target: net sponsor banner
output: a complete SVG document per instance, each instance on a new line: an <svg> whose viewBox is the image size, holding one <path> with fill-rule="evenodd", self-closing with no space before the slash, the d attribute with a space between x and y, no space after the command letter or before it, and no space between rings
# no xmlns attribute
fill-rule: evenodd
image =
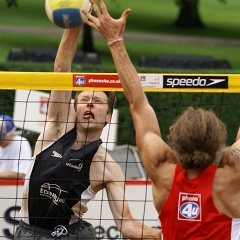
<svg viewBox="0 0 240 240"><path fill-rule="evenodd" d="M163 76L163 88L200 88L223 89L228 89L228 76L204 76L194 75L190 76L184 75L183 76L167 75L168 76Z"/></svg>
<svg viewBox="0 0 240 240"><path fill-rule="evenodd" d="M118 75L113 75L95 74L73 74L73 87L97 87L102 88L100 87L109 88L107 87L114 88L120 88L122 87Z"/></svg>
<svg viewBox="0 0 240 240"><path fill-rule="evenodd" d="M74 91L91 89L92 90L119 91L123 91L122 85L118 76L116 73L72 73L26 72L0 72L0 89L7 89L44 90L74 90ZM233 93L240 92L240 74L167 74L157 73L153 74L141 73L138 75L144 91L155 92L220 92Z"/></svg>
<svg viewBox="0 0 240 240"><path fill-rule="evenodd" d="M158 88L156 89L160 88L163 88L163 76L161 75L148 75L140 74L139 77L143 88Z"/></svg>
<svg viewBox="0 0 240 240"><path fill-rule="evenodd" d="M204 76L194 75L190 76L184 75L179 76L177 75L148 75L140 74L139 77L143 88L157 88L155 89L164 88L201 88L224 89L228 89L228 76ZM91 74L87 75L81 74L73 74L73 87L79 87L102 88L122 88L121 82L117 75L106 75L102 74L96 75Z"/></svg>
<svg viewBox="0 0 240 240"><path fill-rule="evenodd" d="M119 89L117 88L122 88L121 82L118 76L119 75L115 75L95 74L74 74L73 77L73 87L77 87L106 88L114 88ZM144 88L162 88L163 86L163 76L159 75L150 75L140 74L139 76L139 80L140 80L143 87Z"/></svg>

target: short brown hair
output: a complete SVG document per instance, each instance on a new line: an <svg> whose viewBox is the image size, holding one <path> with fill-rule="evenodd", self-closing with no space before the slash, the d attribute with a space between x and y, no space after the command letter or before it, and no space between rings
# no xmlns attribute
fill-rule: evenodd
<svg viewBox="0 0 240 240"><path fill-rule="evenodd" d="M108 112L106 113L111 113L112 115L113 111L113 110L116 105L117 100L116 97L116 92L112 91L101 91L105 93L108 99ZM76 93L74 103L74 109L76 110L77 101L78 95L82 92L84 91L79 91L77 92Z"/></svg>
<svg viewBox="0 0 240 240"><path fill-rule="evenodd" d="M168 137L168 142L170 147L178 154L180 163L184 169L196 168L201 168L203 169L214 162L217 154L224 146L227 133L225 124L210 110L205 110L200 108L195 110L194 108L190 107L182 113L183 114L178 117L175 122L170 128L170 133Z"/></svg>

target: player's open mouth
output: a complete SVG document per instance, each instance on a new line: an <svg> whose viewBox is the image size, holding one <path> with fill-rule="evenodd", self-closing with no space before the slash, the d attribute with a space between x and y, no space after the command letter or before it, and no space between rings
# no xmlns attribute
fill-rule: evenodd
<svg viewBox="0 0 240 240"><path fill-rule="evenodd" d="M95 119L93 113L89 111L86 111L84 114L84 119L91 119L89 118Z"/></svg>

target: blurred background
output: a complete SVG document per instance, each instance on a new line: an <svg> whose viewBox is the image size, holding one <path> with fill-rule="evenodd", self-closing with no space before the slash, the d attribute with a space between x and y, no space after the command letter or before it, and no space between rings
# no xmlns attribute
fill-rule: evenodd
<svg viewBox="0 0 240 240"><path fill-rule="evenodd" d="M234 73L239 70L240 58L240 0L153 0L149 1L141 0L104 0L107 6L111 15L116 18L119 18L123 10L129 7L133 10L128 19L126 28L125 41L129 54L133 62L137 66L144 66L151 67L187 69L196 69L196 67L176 65L168 66L163 65L153 66L147 59L162 55L194 55L207 56L215 60L225 60L229 62L220 69L232 69ZM52 24L48 19L46 15L44 6L45 0L39 0L35 1L29 0L0 0L0 63L4 63L8 60L11 49L15 49L15 54L20 53L16 51L20 49L44 48L57 49L63 29ZM97 53L97 59L92 59L94 64L108 65L113 65L106 42L93 30L85 26L84 32L80 38L78 49L87 52L93 52ZM209 62L210 66L205 66L206 69L215 69L214 65ZM51 62L51 58L45 58L42 62ZM32 57L31 61L32 62L38 62ZM11 60L19 60L12 58Z"/></svg>

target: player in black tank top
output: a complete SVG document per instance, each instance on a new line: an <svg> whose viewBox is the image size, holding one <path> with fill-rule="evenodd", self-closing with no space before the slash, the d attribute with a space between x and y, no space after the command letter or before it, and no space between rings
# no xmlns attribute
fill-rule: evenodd
<svg viewBox="0 0 240 240"><path fill-rule="evenodd" d="M25 182L22 203L21 213L22 219L15 233L15 240L26 240L35 239L39 240L52 239L96 239L95 232L93 226L82 219L83 214L88 211L87 202L94 198L98 191L105 189L107 193L109 205L115 222L118 229L124 237L132 239L160 239L161 231L147 226L132 217L128 203L125 198L125 179L120 167L111 157L103 147L100 139L104 126L110 122L116 99L115 92L105 91L96 91L88 90L76 93L74 105L71 101L72 91L52 90L50 95L46 123L35 145L34 156L31 162ZM71 64L75 55L79 34L82 27L72 29L65 29L58 50L54 66L54 72L70 72Z"/></svg>
<svg viewBox="0 0 240 240"><path fill-rule="evenodd" d="M89 172L92 159L102 141L98 140L92 142L78 150L70 149L76 138L76 128L73 128L53 144L42 152L37 155L31 175L29 187L29 196L28 200L29 220L30 224L39 227L53 229L58 225L68 226L71 216L75 214L71 209L77 202L81 200L81 194L90 186L89 176Z"/></svg>

